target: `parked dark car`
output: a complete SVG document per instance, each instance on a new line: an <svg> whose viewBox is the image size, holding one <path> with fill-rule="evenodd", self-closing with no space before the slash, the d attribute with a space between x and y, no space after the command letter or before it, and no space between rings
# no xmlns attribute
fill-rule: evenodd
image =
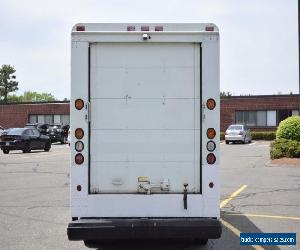
<svg viewBox="0 0 300 250"><path fill-rule="evenodd" d="M41 134L37 129L33 128L10 128L12 129L5 130L0 137L0 147L4 154L8 154L11 150L22 150L24 154L25 153L29 153L32 150L38 149L42 149L46 151L49 151L51 147L51 143L49 137Z"/></svg>
<svg viewBox="0 0 300 250"><path fill-rule="evenodd" d="M67 137L68 135L66 131L65 133L65 126L63 126L60 124L53 124L49 126L49 136L52 143L57 142L61 142L61 144L63 144L67 142Z"/></svg>
<svg viewBox="0 0 300 250"><path fill-rule="evenodd" d="M49 135L49 124L41 123L35 123L31 124L29 123L24 126L27 128L35 128L40 131L41 134L45 135Z"/></svg>

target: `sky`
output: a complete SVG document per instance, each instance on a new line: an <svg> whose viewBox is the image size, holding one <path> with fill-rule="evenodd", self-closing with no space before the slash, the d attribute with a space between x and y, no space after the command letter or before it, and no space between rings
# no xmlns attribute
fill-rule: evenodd
<svg viewBox="0 0 300 250"><path fill-rule="evenodd" d="M10 64L15 67L19 88L18 95L28 90L32 91L52 93L57 99L70 98L70 34L73 24L80 22L166 22L184 23L193 22L211 22L216 24L220 31L220 87L222 91L229 91L236 95L257 94L298 93L299 89L298 78L298 51L297 0L166 0L109 0L105 1L101 0L53 0L49 1L33 0L0 0L0 64Z"/></svg>

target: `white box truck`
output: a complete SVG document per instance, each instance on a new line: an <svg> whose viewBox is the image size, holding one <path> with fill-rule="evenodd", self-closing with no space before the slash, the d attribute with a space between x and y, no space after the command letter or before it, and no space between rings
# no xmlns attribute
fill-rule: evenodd
<svg viewBox="0 0 300 250"><path fill-rule="evenodd" d="M83 240L88 247L131 240L148 240L152 242L168 240L191 241L195 240L204 243L210 238L219 238L221 234L220 212L219 147L219 108L220 104L219 91L219 29L213 24L146 23L114 24L83 23L74 25L72 32L71 73L71 155L70 178L71 220L67 228L68 240Z"/></svg>

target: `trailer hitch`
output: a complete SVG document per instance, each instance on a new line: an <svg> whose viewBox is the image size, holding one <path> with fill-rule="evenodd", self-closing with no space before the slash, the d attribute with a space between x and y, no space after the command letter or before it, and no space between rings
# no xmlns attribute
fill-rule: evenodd
<svg viewBox="0 0 300 250"><path fill-rule="evenodd" d="M184 184L184 193L183 197L184 209L187 210L187 189L188 183L184 183L183 186Z"/></svg>

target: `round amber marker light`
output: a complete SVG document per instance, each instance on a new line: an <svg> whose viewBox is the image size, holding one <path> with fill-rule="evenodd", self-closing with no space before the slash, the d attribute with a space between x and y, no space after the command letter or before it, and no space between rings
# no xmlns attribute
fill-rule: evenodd
<svg viewBox="0 0 300 250"><path fill-rule="evenodd" d="M75 131L75 137L78 139L82 139L84 137L84 133L83 129L79 128L78 127Z"/></svg>
<svg viewBox="0 0 300 250"><path fill-rule="evenodd" d="M211 98L209 99L208 99L206 104L208 109L211 110L213 110L215 108L216 104L215 100Z"/></svg>
<svg viewBox="0 0 300 250"><path fill-rule="evenodd" d="M210 140L211 139L215 138L216 134L216 132L214 128L208 128L207 131L207 136Z"/></svg>
<svg viewBox="0 0 300 250"><path fill-rule="evenodd" d="M77 110L81 110L84 106L84 101L81 99L76 99L75 103L75 107Z"/></svg>

